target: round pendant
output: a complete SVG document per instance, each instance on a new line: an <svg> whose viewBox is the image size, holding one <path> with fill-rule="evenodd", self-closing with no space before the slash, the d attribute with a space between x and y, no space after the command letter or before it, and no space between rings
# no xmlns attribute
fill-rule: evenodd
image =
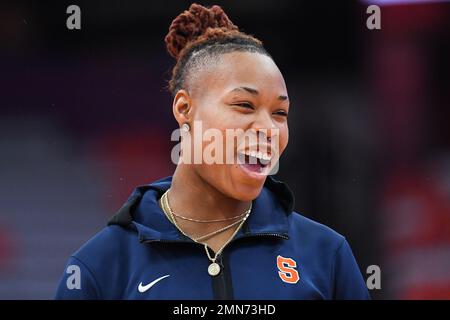
<svg viewBox="0 0 450 320"><path fill-rule="evenodd" d="M219 264L218 264L214 262L209 265L208 270L209 275L214 276L218 275L220 272L220 268Z"/></svg>

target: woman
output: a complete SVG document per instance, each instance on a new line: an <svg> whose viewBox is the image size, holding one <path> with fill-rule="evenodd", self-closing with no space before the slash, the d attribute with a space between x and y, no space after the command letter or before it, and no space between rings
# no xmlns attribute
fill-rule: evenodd
<svg viewBox="0 0 450 320"><path fill-rule="evenodd" d="M365 299L369 297L364 281L345 238L328 228L310 220L293 211L293 196L287 186L268 176L288 142L288 123L289 99L283 77L273 60L258 40L239 31L219 6L208 8L194 4L173 21L165 39L168 51L176 60L169 86L173 96L173 113L182 131L182 158L172 176L138 188L105 228L83 246L70 258L56 295L60 299ZM186 157L189 148L208 147L208 141L190 139L201 131L214 130L225 137L228 130L243 131L257 137L256 143L242 144L239 134L214 153L221 161L230 153L232 162L209 161L191 162Z"/></svg>

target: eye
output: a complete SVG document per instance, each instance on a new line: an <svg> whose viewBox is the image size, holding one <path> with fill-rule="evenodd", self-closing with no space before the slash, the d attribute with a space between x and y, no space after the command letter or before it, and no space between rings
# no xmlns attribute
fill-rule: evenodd
<svg viewBox="0 0 450 320"><path fill-rule="evenodd" d="M243 108L250 109L254 109L253 105L251 103L245 102L241 102L243 103L237 103L233 105L235 105Z"/></svg>
<svg viewBox="0 0 450 320"><path fill-rule="evenodd" d="M282 110L279 110L274 113L274 114L286 117L288 116L288 113L286 111Z"/></svg>

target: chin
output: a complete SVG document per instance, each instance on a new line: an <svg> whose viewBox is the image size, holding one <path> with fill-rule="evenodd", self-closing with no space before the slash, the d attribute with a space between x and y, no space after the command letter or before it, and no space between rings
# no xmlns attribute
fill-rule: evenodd
<svg viewBox="0 0 450 320"><path fill-rule="evenodd" d="M267 177L267 175L259 173L250 172L244 168L240 165L235 165L231 171L229 176L233 179L232 184L234 188L234 193L237 197L234 197L243 201L248 201L253 200L258 197L263 187Z"/></svg>
<svg viewBox="0 0 450 320"><path fill-rule="evenodd" d="M223 194L231 198L243 201L252 201L258 197L264 185L267 176L252 174L250 174L235 164L234 166L220 167L215 168L215 170L208 170L209 175L203 176L205 181L209 181L210 185L214 186L218 190Z"/></svg>
<svg viewBox="0 0 450 320"><path fill-rule="evenodd" d="M264 181L259 180L257 181L247 181L243 182L241 181L233 183L234 188L233 189L231 193L233 198L238 199L242 201L251 201L257 198L261 192L262 189L264 185Z"/></svg>

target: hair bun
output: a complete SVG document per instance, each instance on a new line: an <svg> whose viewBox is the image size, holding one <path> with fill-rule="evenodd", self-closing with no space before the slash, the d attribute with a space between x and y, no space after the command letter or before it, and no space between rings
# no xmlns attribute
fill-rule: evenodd
<svg viewBox="0 0 450 320"><path fill-rule="evenodd" d="M238 30L238 26L234 25L220 6L215 5L210 8L207 8L198 4L194 3L189 8L174 19L165 38L167 49L170 55L176 59L178 59L180 53L186 46L190 42L194 41L202 35L211 34L207 37L211 37L223 35L223 31L231 31ZM210 30L212 29L217 29L214 31Z"/></svg>

